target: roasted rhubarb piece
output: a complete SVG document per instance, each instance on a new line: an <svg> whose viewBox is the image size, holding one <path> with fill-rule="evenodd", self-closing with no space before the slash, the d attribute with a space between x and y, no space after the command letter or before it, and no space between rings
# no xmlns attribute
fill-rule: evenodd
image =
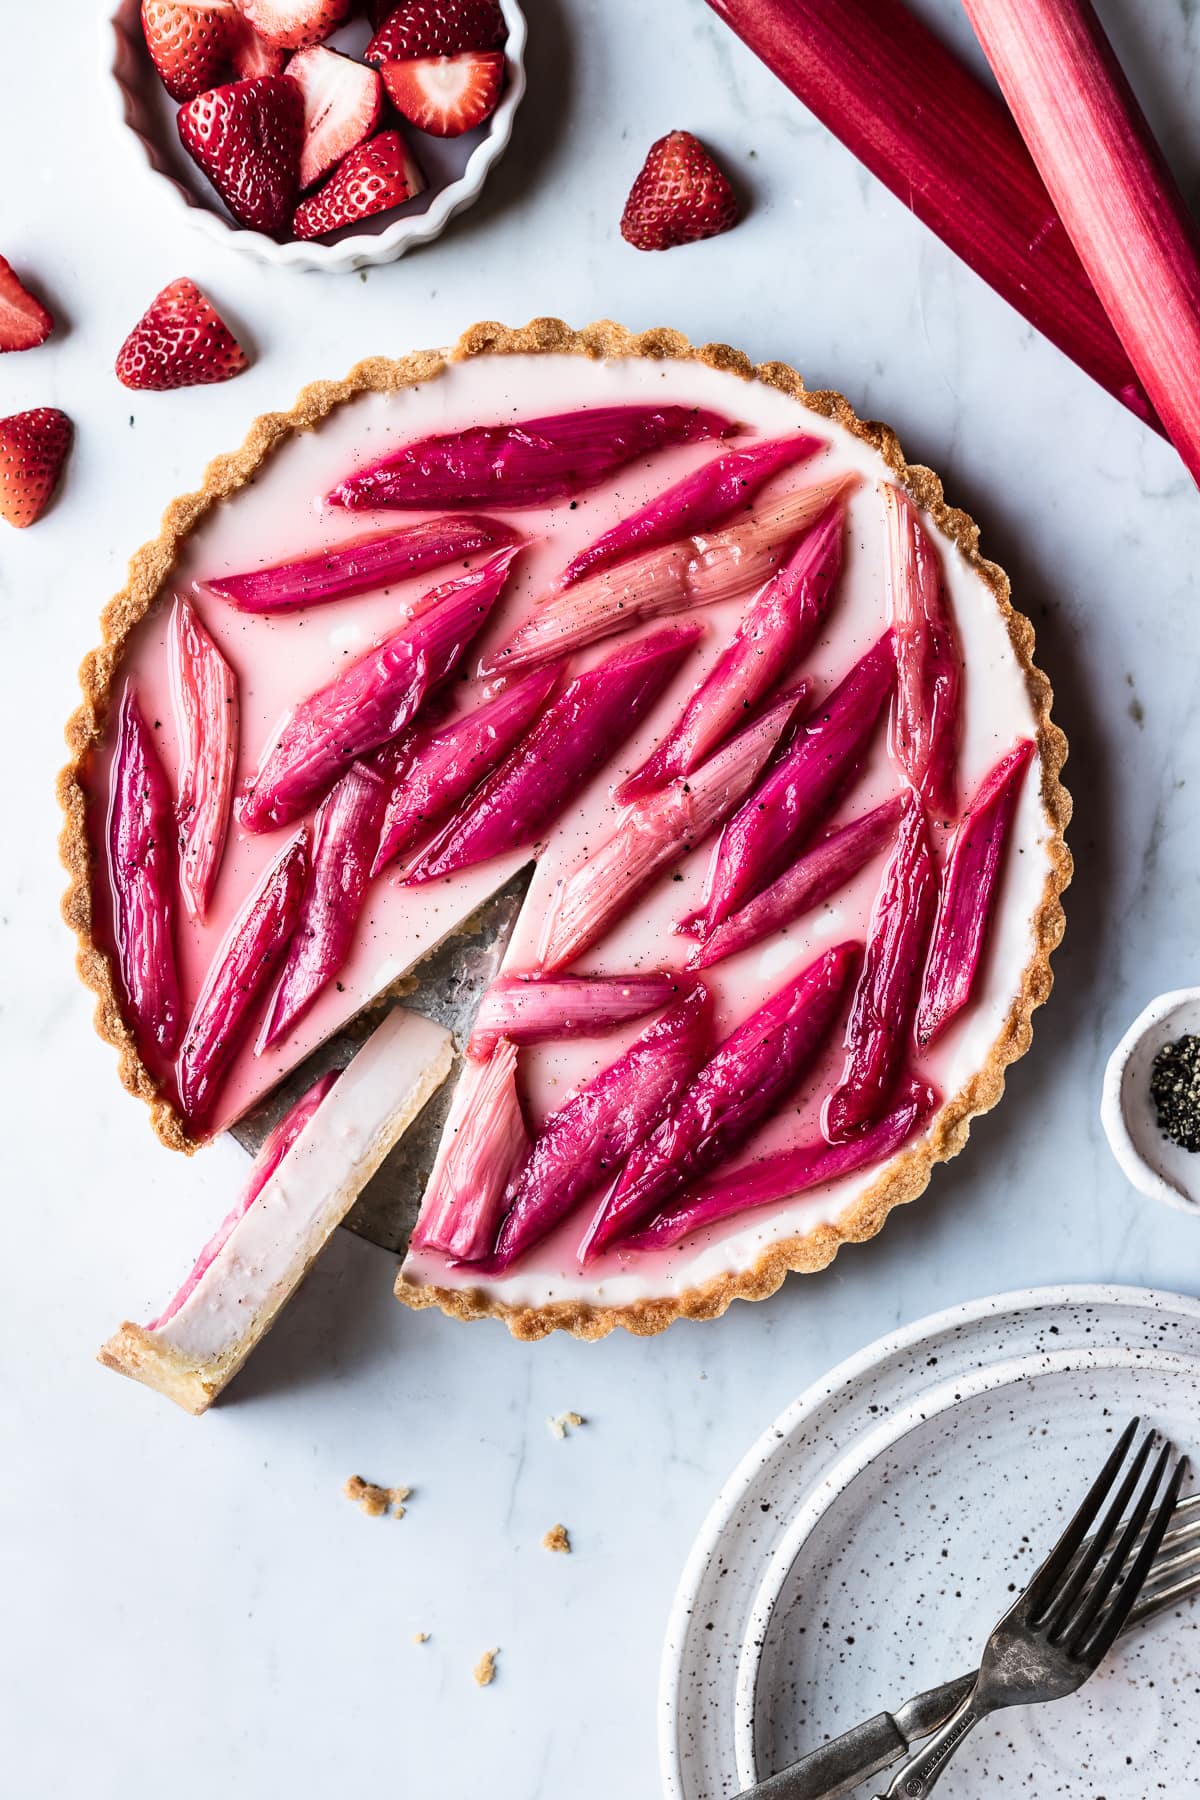
<svg viewBox="0 0 1200 1800"><path fill-rule="evenodd" d="M179 790L176 806L180 845L179 881L187 909L194 918L204 920L223 854L231 806L239 738L239 712L237 678L188 602L179 596L172 611L168 642L170 681L179 745Z"/></svg>
<svg viewBox="0 0 1200 1800"><path fill-rule="evenodd" d="M631 800L693 770L705 755L724 739L768 691L786 677L812 645L823 626L841 565L844 516L842 506L834 505L804 537L788 561L749 604L730 644L688 701L682 715L645 764L618 789L618 799Z"/></svg>
<svg viewBox="0 0 1200 1800"><path fill-rule="evenodd" d="M472 1059L487 1060L501 1037L519 1046L570 1038L597 1036L666 1006L681 991L678 977L664 970L648 974L550 977L537 972L502 975L484 992L465 1053Z"/></svg>
<svg viewBox="0 0 1200 1800"><path fill-rule="evenodd" d="M563 587L623 560L638 551L721 526L738 510L749 506L760 488L773 476L813 456L825 447L823 440L800 432L726 452L705 463L580 551L567 566L559 582Z"/></svg>
<svg viewBox="0 0 1200 1800"><path fill-rule="evenodd" d="M586 491L633 460L674 445L732 435L738 427L719 414L697 408L636 406L595 407L513 423L470 427L455 433L422 439L346 478L328 497L330 503L354 509L375 508L410 509L495 505L505 509L547 505Z"/></svg>
<svg viewBox="0 0 1200 1800"><path fill-rule="evenodd" d="M562 656L617 632L627 631L639 620L715 604L750 592L775 575L797 538L859 478L844 473L789 494L758 509L726 531L691 536L651 550L572 585L537 606L484 667L485 674Z"/></svg>
<svg viewBox="0 0 1200 1800"><path fill-rule="evenodd" d="M501 764L466 800L406 875L407 881L418 883L438 878L526 844L532 844L608 758L615 754L659 696L698 637L700 626L667 628L642 639L575 678L547 708L533 728Z"/></svg>
<svg viewBox="0 0 1200 1800"><path fill-rule="evenodd" d="M955 831L944 865L937 913L916 1020L916 1042L921 1049L928 1045L969 1001L979 968L996 901L1004 855L1027 770L1035 748L1032 740L1023 740L986 775Z"/></svg>
<svg viewBox="0 0 1200 1800"><path fill-rule="evenodd" d="M833 1143L863 1132L881 1115L890 1101L909 1045L936 900L936 880L924 810L917 796L907 794L896 843L884 873L871 918L862 972L852 1002L845 1035L846 1060L839 1085L826 1099L821 1128Z"/></svg>
<svg viewBox="0 0 1200 1800"><path fill-rule="evenodd" d="M624 914L659 873L694 850L739 804L758 777L804 698L804 684L783 696L689 776L677 778L661 790L626 807L614 832L570 873L556 889L543 926L539 948L541 965L549 972L563 968L597 940Z"/></svg>
<svg viewBox="0 0 1200 1800"><path fill-rule="evenodd" d="M897 1095L890 1111L871 1125L864 1134L846 1142L831 1145L822 1139L769 1155L694 1187L679 1203L621 1242L622 1251L664 1251L699 1231L755 1208L778 1204L892 1158L914 1135L938 1105L938 1093L924 1081L909 1077Z"/></svg>
<svg viewBox="0 0 1200 1800"><path fill-rule="evenodd" d="M364 901L388 792L382 776L364 761L353 764L321 804L314 821L312 853L302 902L284 966L273 992L256 1047L258 1054L271 1047L290 1031L341 968L349 954Z"/></svg>
<svg viewBox="0 0 1200 1800"><path fill-rule="evenodd" d="M647 1136L670 1101L682 1090L702 1061L708 1044L710 1003L707 991L699 984L658 1018L622 1055L581 1088L547 1119L517 1183L487 1268L499 1273L550 1232L573 1206L613 1175L637 1143Z"/></svg>
<svg viewBox="0 0 1200 1800"><path fill-rule="evenodd" d="M610 1193L603 1200L580 1245L580 1262L589 1261L733 1155L793 1091L815 1063L835 1023L842 999L860 959L861 945L846 942L827 951L771 997L725 1039L716 1052L666 1110L650 1134L632 1150Z"/></svg>
<svg viewBox="0 0 1200 1800"><path fill-rule="evenodd" d="M807 721L804 728L726 826L716 850L703 929L706 937L741 905L775 879L857 769L895 682L895 661L890 631L881 637Z"/></svg>
<svg viewBox="0 0 1200 1800"><path fill-rule="evenodd" d="M514 544L517 534L500 521L473 515L446 515L381 534L372 534L344 542L302 558L239 575L206 578L196 585L245 613L278 614L379 590L433 568L480 552Z"/></svg>
<svg viewBox="0 0 1200 1800"><path fill-rule="evenodd" d="M476 1261L490 1253L510 1183L516 1180L529 1154L529 1140L516 1088L516 1046L502 1037L486 1061L465 1060L411 1242L414 1248L433 1248L457 1260Z"/></svg>
<svg viewBox="0 0 1200 1800"><path fill-rule="evenodd" d="M398 759L371 873L375 874L442 822L459 803L511 750L544 708L561 677L561 669L554 665L530 672L525 678L503 684L500 691L439 729L415 738Z"/></svg>
<svg viewBox="0 0 1200 1800"><path fill-rule="evenodd" d="M453 671L464 649L482 625L505 583L515 547L500 552L479 569L448 582L428 595L417 616L285 716L239 801L239 821L251 833L292 822L329 788L350 762L398 735L413 717L429 694Z"/></svg>
<svg viewBox="0 0 1200 1800"><path fill-rule="evenodd" d="M890 720L890 746L893 757L936 818L948 822L956 812L958 755L961 733L962 656L937 553L909 497L893 484L881 484L888 541L889 601L898 676Z"/></svg>
<svg viewBox="0 0 1200 1800"><path fill-rule="evenodd" d="M181 1108L193 1133L204 1128L225 1074L245 1038L259 1002L287 954L290 939L298 918L308 872L308 828L303 828L288 842L245 902L213 960L187 1027L176 1070Z"/></svg>
<svg viewBox="0 0 1200 1800"><path fill-rule="evenodd" d="M453 1050L450 1034L419 1015L398 1008L390 1012L331 1088L319 1083L279 1128L297 1127L275 1167L259 1185L268 1147L261 1153L251 1179L258 1191L243 1199L205 1250L184 1288L152 1326L123 1325L98 1353L102 1363L163 1393L190 1413L202 1414L235 1374L276 1317L376 1169L449 1071Z"/></svg>
<svg viewBox="0 0 1200 1800"><path fill-rule="evenodd" d="M175 945L176 825L167 780L131 683L122 694L110 775L107 842L113 914L112 925L119 979L135 1038L169 1057L178 1043L182 1014Z"/></svg>
<svg viewBox="0 0 1200 1800"><path fill-rule="evenodd" d="M846 885L872 857L878 854L893 838L902 813L902 799L898 794L867 813L832 832L796 860L776 881L753 898L706 937L689 959L689 969L707 968L784 928Z"/></svg>

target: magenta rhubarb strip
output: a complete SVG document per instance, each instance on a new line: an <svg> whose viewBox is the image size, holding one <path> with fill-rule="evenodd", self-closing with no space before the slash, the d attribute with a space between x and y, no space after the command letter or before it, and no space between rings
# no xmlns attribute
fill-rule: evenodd
<svg viewBox="0 0 1200 1800"><path fill-rule="evenodd" d="M916 794L907 794L896 843L883 876L871 918L863 967L853 998L845 1034L846 1061L839 1084L826 1100L821 1126L828 1139L835 1142L864 1132L886 1109L908 1050L936 901L936 879L924 810Z"/></svg>
<svg viewBox="0 0 1200 1800"><path fill-rule="evenodd" d="M180 596L175 602L170 619L168 641L169 674L179 748L179 790L175 808L180 840L179 882L189 915L204 921L222 859L232 802L239 737L238 680L189 603Z"/></svg>
<svg viewBox="0 0 1200 1800"><path fill-rule="evenodd" d="M893 484L881 484L888 544L888 577L890 616L896 653L897 680L890 721L889 746L895 761L937 819L949 823L957 809L958 757L961 734L962 655L938 556L909 497Z"/></svg>
<svg viewBox="0 0 1200 1800"><path fill-rule="evenodd" d="M434 589L412 621L379 644L285 716L244 791L237 810L241 825L251 833L292 822L327 791L350 762L396 737L412 719L428 695L453 671L466 646L481 628L504 585L516 547L504 549L479 569Z"/></svg>
<svg viewBox="0 0 1200 1800"><path fill-rule="evenodd" d="M649 1136L633 1149L615 1183L592 1220L580 1246L580 1261L585 1264L733 1156L793 1092L817 1060L834 1026L846 990L861 959L861 944L845 943L828 950L772 996L725 1039L716 1052L666 1110Z"/></svg>
<svg viewBox="0 0 1200 1800"><path fill-rule="evenodd" d="M135 1036L140 1045L152 1044L166 1057L174 1053L183 1019L175 944L176 822L167 780L132 684L127 684L121 700L110 777L107 841L117 972Z"/></svg>
<svg viewBox="0 0 1200 1800"><path fill-rule="evenodd" d="M591 776L617 751L658 698L700 635L700 625L665 628L616 653L571 681L495 771L471 793L407 873L407 882L427 882L536 841Z"/></svg>
<svg viewBox="0 0 1200 1800"><path fill-rule="evenodd" d="M654 971L649 974L551 977L534 972L498 976L482 997L466 1051L468 1058L487 1060L501 1037L518 1046L571 1038L597 1036L664 1007L680 993L680 979L668 971Z"/></svg>
<svg viewBox="0 0 1200 1800"><path fill-rule="evenodd" d="M195 585L245 613L278 614L380 590L446 563L515 543L517 534L504 522L474 515L446 515L381 534L371 534L337 544L297 560L280 563L244 574L205 578Z"/></svg>
<svg viewBox="0 0 1200 1800"><path fill-rule="evenodd" d="M995 906L1003 861L1025 777L1036 745L1024 739L991 769L972 799L951 841L943 872L937 913L916 1020L916 1041L921 1050L931 1043L968 1002L977 976Z"/></svg>
<svg viewBox="0 0 1200 1800"><path fill-rule="evenodd" d="M516 1088L516 1046L500 1038L487 1061L466 1060L456 1086L439 1151L412 1239L413 1248L433 1248L456 1260L471 1262L486 1256L492 1247L508 1188L518 1178L529 1154L529 1141Z"/></svg>
<svg viewBox="0 0 1200 1800"><path fill-rule="evenodd" d="M696 1186L673 1207L624 1240L620 1249L631 1252L665 1251L700 1231L753 1209L779 1204L891 1159L916 1133L935 1110L939 1097L934 1087L912 1077L903 1084L890 1110L859 1137L832 1146L822 1139L769 1155Z"/></svg>
<svg viewBox="0 0 1200 1800"><path fill-rule="evenodd" d="M675 445L732 435L738 427L722 415L695 407L632 405L590 408L513 423L470 427L461 431L419 440L346 478L328 497L331 504L352 508L421 509L444 506L490 506L517 508L547 505L582 493L635 459Z"/></svg>

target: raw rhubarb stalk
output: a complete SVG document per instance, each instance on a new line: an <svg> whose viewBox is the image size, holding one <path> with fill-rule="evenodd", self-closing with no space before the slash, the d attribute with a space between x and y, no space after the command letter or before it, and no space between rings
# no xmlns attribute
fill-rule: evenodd
<svg viewBox="0 0 1200 1800"><path fill-rule="evenodd" d="M135 1036L142 1044L152 1043L164 1056L172 1055L178 1041L182 1016L175 946L176 825L167 780L131 683L123 693L111 766L107 842L113 913L113 933L119 979Z"/></svg>
<svg viewBox="0 0 1200 1800"><path fill-rule="evenodd" d="M432 591L415 618L285 715L239 803L239 820L247 831L258 832L291 822L325 793L350 762L395 737L409 723L426 698L453 670L466 646L479 631L505 583L515 547L500 552L481 568Z"/></svg>
<svg viewBox="0 0 1200 1800"><path fill-rule="evenodd" d="M575 678L545 711L529 733L483 783L466 797L459 809L407 873L406 880L417 884L443 876L535 841L607 759L614 754L658 698L703 629L694 625L667 628L644 638Z"/></svg>
<svg viewBox="0 0 1200 1800"><path fill-rule="evenodd" d="M965 8L1017 124L1103 306L1158 415L1194 479L1200 482L1200 235L1089 0L966 0Z"/></svg>
<svg viewBox="0 0 1200 1800"><path fill-rule="evenodd" d="M890 748L893 757L936 818L947 822L956 812L958 756L961 732L962 655L938 556L908 495L893 485L881 484L888 543L888 589L898 678L890 718Z"/></svg>
<svg viewBox="0 0 1200 1800"><path fill-rule="evenodd" d="M196 585L245 613L278 614L382 589L431 569L488 550L515 543L516 533L501 521L472 515L444 515L390 532L363 536L298 559L238 575L206 578Z"/></svg>
<svg viewBox="0 0 1200 1800"><path fill-rule="evenodd" d="M579 552L564 571L559 583L562 588L627 558L632 553L697 532L705 532L721 526L740 508L749 506L759 489L776 474L807 459L826 447L821 439L798 432L792 435L729 451L714 457Z"/></svg>
<svg viewBox="0 0 1200 1800"><path fill-rule="evenodd" d="M848 673L725 827L716 849L703 929L705 937L748 900L774 880L856 770L895 684L895 660L891 634L887 631Z"/></svg>
<svg viewBox="0 0 1200 1800"><path fill-rule="evenodd" d="M679 777L658 792L627 806L614 832L560 883L546 915L539 944L540 963L547 972L561 969L578 957L630 909L647 886L662 872L695 849L736 808L756 780L805 697L803 684L778 699L767 711L687 777Z"/></svg>
<svg viewBox="0 0 1200 1800"><path fill-rule="evenodd" d="M179 882L189 914L200 921L205 918L223 853L232 801L239 736L239 712L237 678L186 599L178 597L171 614L168 642L170 682L179 742L179 790L176 806L180 847Z"/></svg>
<svg viewBox="0 0 1200 1800"><path fill-rule="evenodd" d="M595 1037L665 1006L680 993L679 978L667 971L656 971L646 975L567 976L549 977L536 972L501 976L484 992L465 1053L472 1059L487 1060L501 1037L518 1046L578 1037Z"/></svg>
<svg viewBox="0 0 1200 1800"><path fill-rule="evenodd" d="M723 1043L663 1115L648 1137L635 1147L591 1223L580 1246L580 1261L586 1263L736 1153L764 1120L771 1116L811 1069L832 1031L844 994L860 959L861 945L847 942L824 953L747 1018Z"/></svg>
<svg viewBox="0 0 1200 1800"><path fill-rule="evenodd" d="M343 965L350 952L365 897L387 797L387 787L381 776L365 762L355 763L323 801L315 816L311 859L299 916L280 977L272 994L256 1048L258 1055L281 1040L295 1025Z"/></svg>
<svg viewBox="0 0 1200 1800"><path fill-rule="evenodd" d="M348 477L327 497L331 503L350 508L426 509L431 507L493 505L510 508L546 505L582 493L633 460L675 445L734 434L737 425L715 412L678 406L618 406L591 408L514 423L471 427L455 433L422 439Z"/></svg>
<svg viewBox="0 0 1200 1800"><path fill-rule="evenodd" d="M778 77L893 193L1033 325L1142 419L1158 428L1152 407L1086 273L1005 105L898 0L709 0L711 4ZM1012 0L1011 12L1022 10L1032 33L1043 33L1042 8ZM1055 62L1044 35L1037 46L1047 78L1052 80Z"/></svg>
<svg viewBox="0 0 1200 1800"><path fill-rule="evenodd" d="M582 1087L546 1120L512 1195L487 1269L500 1273L545 1236L565 1217L572 1207L614 1174L637 1143L647 1136L664 1109L690 1079L702 1061L708 1041L710 1004L707 991L700 984L658 1018L621 1056Z"/></svg>
<svg viewBox="0 0 1200 1800"><path fill-rule="evenodd" d="M302 828L285 846L242 907L212 961L183 1039L176 1070L181 1106L190 1127L195 1130L206 1122L224 1076L246 1037L254 1013L286 955L299 914L308 871L308 828Z"/></svg>
<svg viewBox="0 0 1200 1800"><path fill-rule="evenodd" d="M937 912L916 1020L916 1042L923 1050L969 1001L980 964L998 892L1000 873L1024 779L1035 747L1031 740L1023 740L986 775L957 828L946 857Z"/></svg>
<svg viewBox="0 0 1200 1800"><path fill-rule="evenodd" d="M373 875L443 821L458 804L512 749L543 709L561 678L561 667L551 665L503 686L499 692L438 730L418 738L398 760L372 869Z"/></svg>
<svg viewBox="0 0 1200 1800"><path fill-rule="evenodd" d="M689 968L707 968L781 930L846 885L859 871L893 839L902 814L902 798L898 795L828 835L798 859L779 878L716 928L697 948L689 960Z"/></svg>
<svg viewBox="0 0 1200 1800"><path fill-rule="evenodd" d="M776 1205L890 1159L912 1138L938 1105L937 1091L922 1081L910 1078L899 1092L892 1108L862 1135L847 1142L831 1145L822 1139L769 1155L696 1186L675 1205L622 1242L622 1251L665 1251L701 1230L753 1209Z"/></svg>
<svg viewBox="0 0 1200 1800"><path fill-rule="evenodd" d="M483 669L486 674L562 656L649 618L719 603L746 594L770 579L784 562L797 538L859 479L854 474L843 474L768 503L726 531L694 535L641 554L611 570L605 570L550 596L533 610Z"/></svg>
<svg viewBox="0 0 1200 1800"><path fill-rule="evenodd" d="M846 1059L840 1083L826 1100L821 1127L831 1142L863 1133L880 1116L890 1100L909 1045L936 900L936 879L924 811L919 799L911 792L906 798L896 844L884 872L872 915L862 971L853 997L845 1035Z"/></svg>
<svg viewBox="0 0 1200 1800"><path fill-rule="evenodd" d="M682 715L645 764L618 788L617 799L631 800L693 770L807 652L822 629L841 566L844 510L835 504L803 538L789 560L750 603L730 644L688 701Z"/></svg>
<svg viewBox="0 0 1200 1800"><path fill-rule="evenodd" d="M518 1176L529 1154L529 1141L516 1088L516 1045L501 1038L487 1061L466 1060L462 1070L412 1240L413 1248L433 1248L459 1261L474 1261L486 1256L492 1247L508 1187Z"/></svg>

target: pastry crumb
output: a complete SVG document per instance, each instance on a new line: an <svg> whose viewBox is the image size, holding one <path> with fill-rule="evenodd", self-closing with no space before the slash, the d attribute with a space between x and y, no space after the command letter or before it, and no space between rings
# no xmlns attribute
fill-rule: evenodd
<svg viewBox="0 0 1200 1800"><path fill-rule="evenodd" d="M547 1551L570 1554L572 1548L566 1527L560 1523L556 1523L545 1534L542 1541L543 1546Z"/></svg>
<svg viewBox="0 0 1200 1800"><path fill-rule="evenodd" d="M427 1631L419 1631L414 1634L413 1640L414 1644L420 1645L429 1641L430 1635Z"/></svg>
<svg viewBox="0 0 1200 1800"><path fill-rule="evenodd" d="M559 1439L565 1438L568 1434L568 1428L573 1430L583 1426L586 1422L583 1416L574 1411L568 1411L556 1416L548 1417L547 1423L552 1434Z"/></svg>
<svg viewBox="0 0 1200 1800"><path fill-rule="evenodd" d="M402 1502L409 1498L412 1490L407 1486L385 1487L366 1481L359 1475L351 1475L345 1482L343 1489L344 1496L359 1505L360 1509L366 1516L376 1518L386 1515L391 1507L394 1518L403 1518L406 1510Z"/></svg>
<svg viewBox="0 0 1200 1800"><path fill-rule="evenodd" d="M484 1652L473 1670L474 1682L480 1687L486 1687L492 1683L496 1674L495 1661L499 1649L494 1648Z"/></svg>

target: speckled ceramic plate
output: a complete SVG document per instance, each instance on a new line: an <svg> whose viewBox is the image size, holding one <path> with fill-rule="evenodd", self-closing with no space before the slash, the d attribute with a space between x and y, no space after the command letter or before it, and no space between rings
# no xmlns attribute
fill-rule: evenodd
<svg viewBox="0 0 1200 1800"><path fill-rule="evenodd" d="M1145 1290L1054 1287L990 1298L927 1319L871 1346L810 1389L770 1428L726 1485L694 1547L672 1613L664 1655L661 1747L665 1791L675 1800L729 1797L866 1717L973 1666L988 1630L1072 1511L1104 1453L1110 1431L1136 1412L1200 1453L1200 1302ZM1125 1645L1082 1693L1055 1706L1010 1713L977 1731L955 1760L954 1792L967 1798L1005 1792L1075 1800L1143 1800L1152 1792L1191 1792L1200 1758L1195 1669L1200 1655L1200 1605L1158 1621Z"/></svg>

